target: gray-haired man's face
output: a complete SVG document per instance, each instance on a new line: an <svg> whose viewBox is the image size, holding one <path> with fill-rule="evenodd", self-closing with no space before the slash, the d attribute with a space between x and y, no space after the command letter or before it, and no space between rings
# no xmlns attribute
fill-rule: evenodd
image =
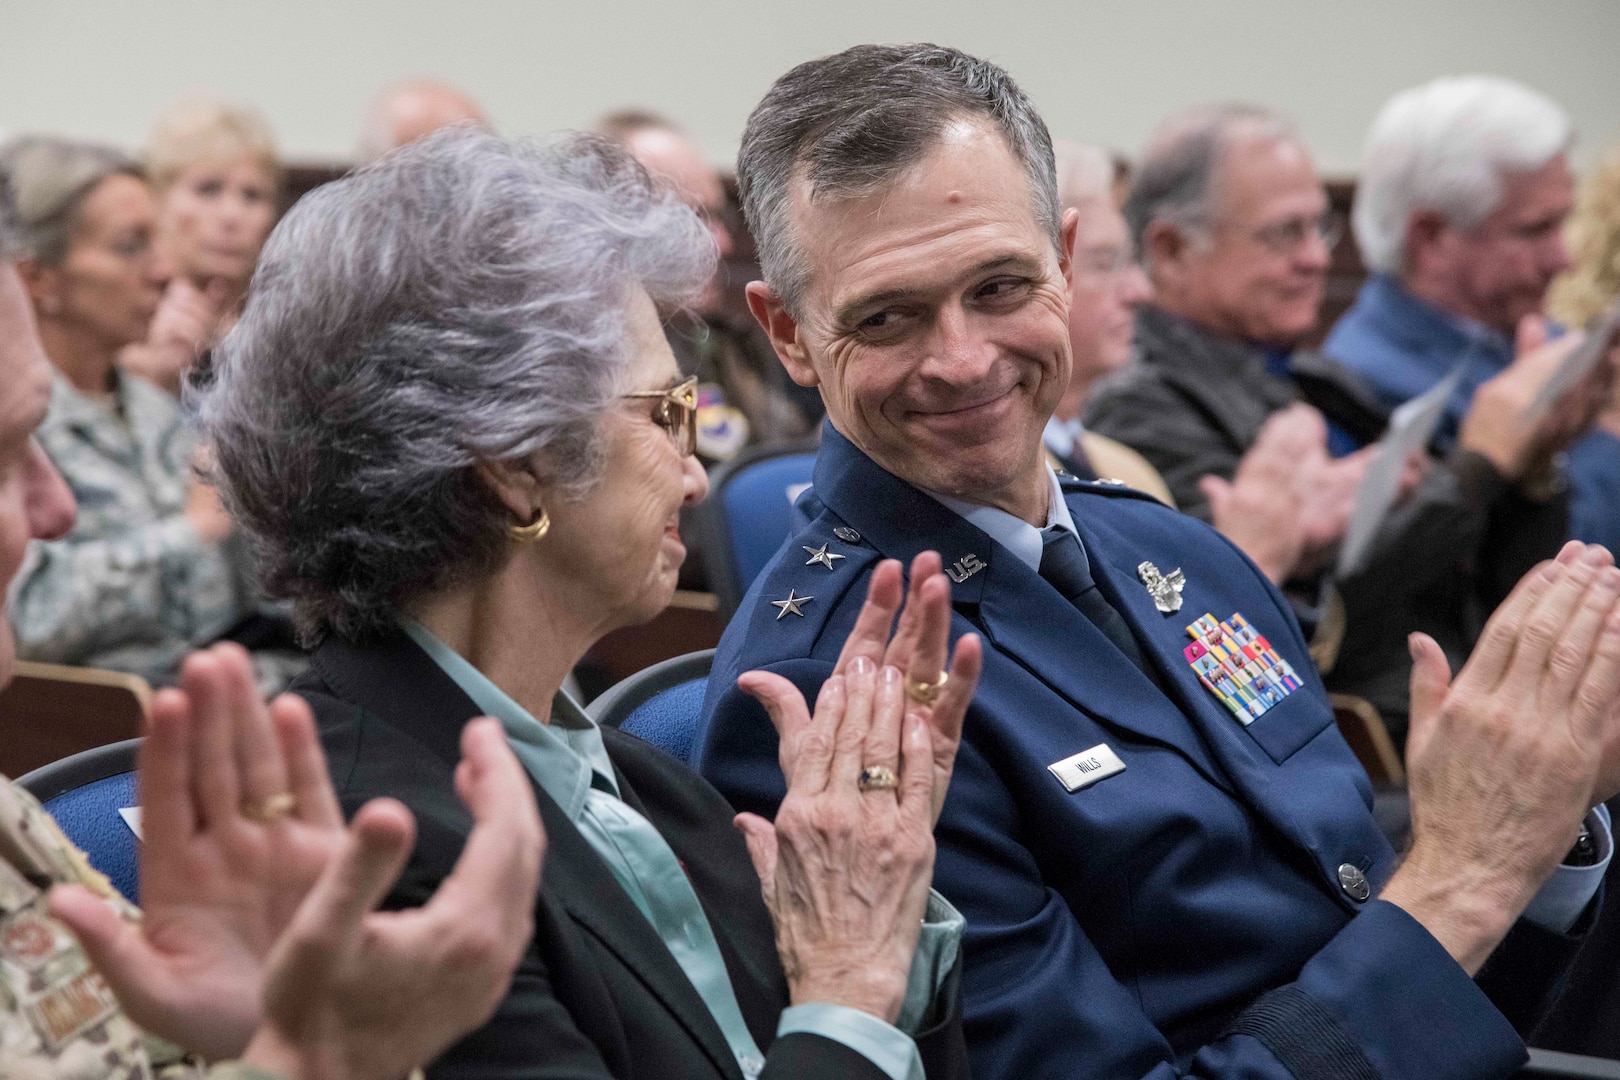
<svg viewBox="0 0 1620 1080"><path fill-rule="evenodd" d="M1000 134L980 123L964 123L948 128L939 146L902 179L869 197L812 203L797 191L793 228L810 270L799 322L789 321L756 284L750 298L796 382L820 386L833 424L880 465L917 486L1025 514L1032 498L1044 514L1047 488L1041 464L1041 431L1069 380L1068 278L1074 214L1066 218L1061 251L1037 218L1026 174Z"/></svg>

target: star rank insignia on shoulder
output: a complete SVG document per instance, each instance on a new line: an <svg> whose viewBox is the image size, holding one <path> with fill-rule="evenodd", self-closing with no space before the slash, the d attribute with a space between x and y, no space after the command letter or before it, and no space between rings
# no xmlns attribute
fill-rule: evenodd
<svg viewBox="0 0 1620 1080"><path fill-rule="evenodd" d="M806 617L800 607L813 600L814 596L798 596L794 590L790 588L789 597L783 600L769 602L774 606L778 607L779 613L775 620L779 621L790 613L802 618Z"/></svg>
<svg viewBox="0 0 1620 1080"><path fill-rule="evenodd" d="M834 561L845 559L845 555L831 552L829 543L823 543L819 549L804 545L800 545L810 557L805 566L818 565L824 566L830 571L835 570Z"/></svg>

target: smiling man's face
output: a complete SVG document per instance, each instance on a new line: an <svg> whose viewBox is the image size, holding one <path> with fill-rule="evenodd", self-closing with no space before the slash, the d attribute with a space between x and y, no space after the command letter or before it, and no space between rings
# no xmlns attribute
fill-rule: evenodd
<svg viewBox="0 0 1620 1080"><path fill-rule="evenodd" d="M1069 213L1060 249L1036 217L1028 178L1001 135L985 124L963 121L948 127L935 149L897 182L867 197L811 202L801 182L794 201L794 233L810 271L799 320L790 319L758 283L750 299L795 381L820 387L833 425L885 469L920 487L1008 510L1023 517L1044 513L1048 486L1041 465L1041 432L1069 380L1071 361L1068 331L1069 249L1074 223Z"/></svg>

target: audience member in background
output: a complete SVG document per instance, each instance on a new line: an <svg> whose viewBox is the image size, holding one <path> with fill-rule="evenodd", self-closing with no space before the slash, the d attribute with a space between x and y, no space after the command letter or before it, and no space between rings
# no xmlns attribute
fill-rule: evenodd
<svg viewBox="0 0 1620 1080"><path fill-rule="evenodd" d="M1615 149L1583 184L1569 230L1573 267L1553 285L1549 300L1551 314L1568 326L1583 327L1620 298L1620 149ZM1574 485L1570 530L1571 536L1620 550L1620 445L1620 394L1615 394L1601 415L1593 432L1570 447L1568 469Z"/></svg>
<svg viewBox="0 0 1620 1080"><path fill-rule="evenodd" d="M37 439L70 487L79 506L78 521L65 537L32 546L28 563L15 580L9 602L20 654L26 659L129 670L158 683L170 681L184 653L220 638L257 613L256 594L248 578L247 553L213 491L194 477L194 435L177 399L115 364L120 349L144 339L170 273L154 241L158 208L147 183L134 163L110 150L53 138L19 138L0 151L0 173L9 178L18 207L18 269L30 297L46 353L54 368L50 408ZM286 682L278 663L263 654L267 686Z"/></svg>
<svg viewBox="0 0 1620 1080"><path fill-rule="evenodd" d="M1333 568L1359 483L1388 417L1385 407L1344 367L1296 344L1315 327L1334 227L1308 150L1292 124L1257 107L1219 106L1194 109L1165 123L1146 151L1126 210L1155 281L1155 299L1138 320L1139 367L1093 400L1091 421L1159 464L1182 507L1207 516L1204 477L1230 478L1268 420L1302 398L1325 414L1302 464L1305 553L1293 572L1289 591L1306 609L1326 603L1328 615L1317 629L1318 643L1343 642L1316 652L1333 688L1362 696L1383 712L1398 742L1404 737L1410 658L1406 637L1420 629L1438 641L1454 666L1466 659L1489 612L1536 562L1557 553L1566 526L1563 500L1532 497L1503 479L1507 455L1524 452L1527 439L1568 440L1568 420L1559 412L1539 436L1521 422L1525 388L1573 343L1557 344L1493 387L1458 453L1433 460L1377 534L1362 565L1340 580Z"/></svg>
<svg viewBox="0 0 1620 1080"><path fill-rule="evenodd" d="M424 78L412 78L393 83L383 88L369 104L362 120L358 146L358 161L363 164L447 126L459 123L468 123L487 130L492 126L482 108L461 90L440 81Z"/></svg>
<svg viewBox="0 0 1620 1080"><path fill-rule="evenodd" d="M920 45L862 46L800 65L775 82L748 120L739 157L739 185L766 275L747 294L794 378L821 387L830 412L801 529L754 581L716 655L697 741L699 767L745 809L770 814L786 790L772 721L732 681L758 667L824 696L847 668L838 641L857 620L867 581L889 559L932 548L952 563L952 634L982 633L984 668L939 826L936 884L966 915L964 980L970 1057L979 1080L1076 1080L1087 1077L1506 1077L1525 1059L1519 1036L1544 1004L1589 924L1609 839L1600 800L1620 786L1620 575L1607 551L1573 544L1516 591L1455 683L1437 647L1421 634L1411 771L1416 839L1403 862L1375 826L1366 774L1345 745L1282 596L1226 541L1140 492L1055 478L1041 450L1044 422L1069 383L1068 280L1076 214L1060 212L1046 125L1004 70L951 49ZM1598 864L1558 867L1585 818L1597 837Z"/></svg>
<svg viewBox="0 0 1620 1080"><path fill-rule="evenodd" d="M1061 141L1054 143L1059 198L1064 208L1077 212L1069 301L1069 332L1073 363L1068 391L1060 399L1043 435L1047 448L1069 472L1083 479L1113 478L1153 495L1170 506L1176 505L1161 476L1139 453L1082 425L1081 414L1096 383L1126 365L1133 355L1136 309L1152 297L1152 289L1137 259L1125 220L1117 208L1119 164L1102 148ZM1288 409L1266 425L1232 483L1212 477L1204 479L1215 526L1235 542L1277 583L1286 579L1300 555L1302 494L1294 476L1298 462L1309 455L1310 419Z"/></svg>
<svg viewBox="0 0 1620 1080"><path fill-rule="evenodd" d="M230 645L187 662L186 692L160 692L142 757L144 919L119 897L24 790L0 777L0 1061L4 1077L134 1080L157 1065L166 1079L195 1075L173 1046L143 1039L118 1004L168 1039L218 1060L240 1054L249 1072L229 1065L212 1074L219 1079L278 1075L288 1080L394 1080L482 1020L497 1002L533 927L528 899L537 878L544 839L524 776L489 719L467 729L462 790L476 823L454 875L422 911L377 916L368 914L399 871L414 823L397 805L367 806L346 838L306 706L285 697L269 710L258 696L245 655ZM52 372L36 335L31 307L13 266L8 191L0 180L0 571L2 589L21 566L28 541L56 539L70 527L75 509L67 488L31 436L49 408ZM0 615L0 687L10 680L15 660L10 627Z"/></svg>
<svg viewBox="0 0 1620 1080"><path fill-rule="evenodd" d="M650 112L628 111L603 116L596 125L597 132L620 142L652 176L664 183L706 222L722 258L691 312L668 312L666 330L682 372L698 377L698 454L707 464L728 460L746 445L781 442L809 436L821 414L819 398L805 393L788 378L746 309L734 310L727 280L727 261L736 248L734 215L719 175L692 137L668 119Z"/></svg>
<svg viewBox="0 0 1620 1080"><path fill-rule="evenodd" d="M304 632L323 639L295 690L313 705L344 809L387 794L414 810L422 831L392 904L419 902L448 872L468 826L454 796L454 749L465 723L482 712L496 716L536 785L549 848L534 940L496 1017L448 1053L434 1075L735 1077L760 1075L894 1080L965 1075L955 974L959 916L930 897L934 822L977 671L977 641L959 642L949 684L932 707L906 707L901 679L942 683L949 591L936 558L922 557L892 646L888 632L900 604L900 566L888 566L854 635L849 678L821 695L813 722L793 688L766 676L745 681L782 721L794 789L776 827L735 812L683 764L614 729L599 729L558 689L568 671L602 633L653 618L670 600L683 552L676 515L708 487L693 453L693 408L655 310L695 299L713 271L713 241L702 222L610 141L585 135L535 147L459 129L424 140L303 198L272 233L247 310L220 350L201 413L225 496L255 541L267 583L292 599Z"/></svg>
<svg viewBox="0 0 1620 1080"><path fill-rule="evenodd" d="M225 334L238 314L261 247L273 224L280 194L281 172L271 132L258 113L206 99L191 99L177 104L158 118L146 148L144 168L160 203L156 242L173 273L144 341L124 348L119 355L119 366L179 396L181 378L190 365Z"/></svg>

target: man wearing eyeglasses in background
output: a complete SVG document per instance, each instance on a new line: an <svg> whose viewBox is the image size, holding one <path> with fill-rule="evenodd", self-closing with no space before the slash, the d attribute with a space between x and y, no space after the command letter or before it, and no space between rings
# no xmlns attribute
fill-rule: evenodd
<svg viewBox="0 0 1620 1080"><path fill-rule="evenodd" d="M1546 488L1519 484L1531 462L1566 444L1591 418L1556 409L1538 430L1524 416L1543 378L1570 346L1555 343L1480 389L1475 409L1450 455L1411 463L1404 500L1379 529L1359 569L1340 580L1332 570L1354 506L1355 493L1389 417L1387 407L1351 370L1317 353L1295 347L1316 328L1333 244L1340 233L1307 147L1291 122L1257 106L1220 105L1197 107L1162 124L1145 151L1125 212L1154 284L1155 301L1140 308L1137 327L1139 366L1094 397L1087 425L1136 449L1162 472L1181 510L1212 521L1230 499L1243 457L1278 414L1315 429L1300 447L1294 476L1301 504L1302 553L1292 568L1287 590L1308 630L1316 622L1316 655L1331 688L1367 697L1383 714L1398 744L1405 739L1410 667L1405 637L1419 629L1438 640L1455 666L1466 659L1487 614L1536 562L1556 554L1567 524L1567 500Z"/></svg>

